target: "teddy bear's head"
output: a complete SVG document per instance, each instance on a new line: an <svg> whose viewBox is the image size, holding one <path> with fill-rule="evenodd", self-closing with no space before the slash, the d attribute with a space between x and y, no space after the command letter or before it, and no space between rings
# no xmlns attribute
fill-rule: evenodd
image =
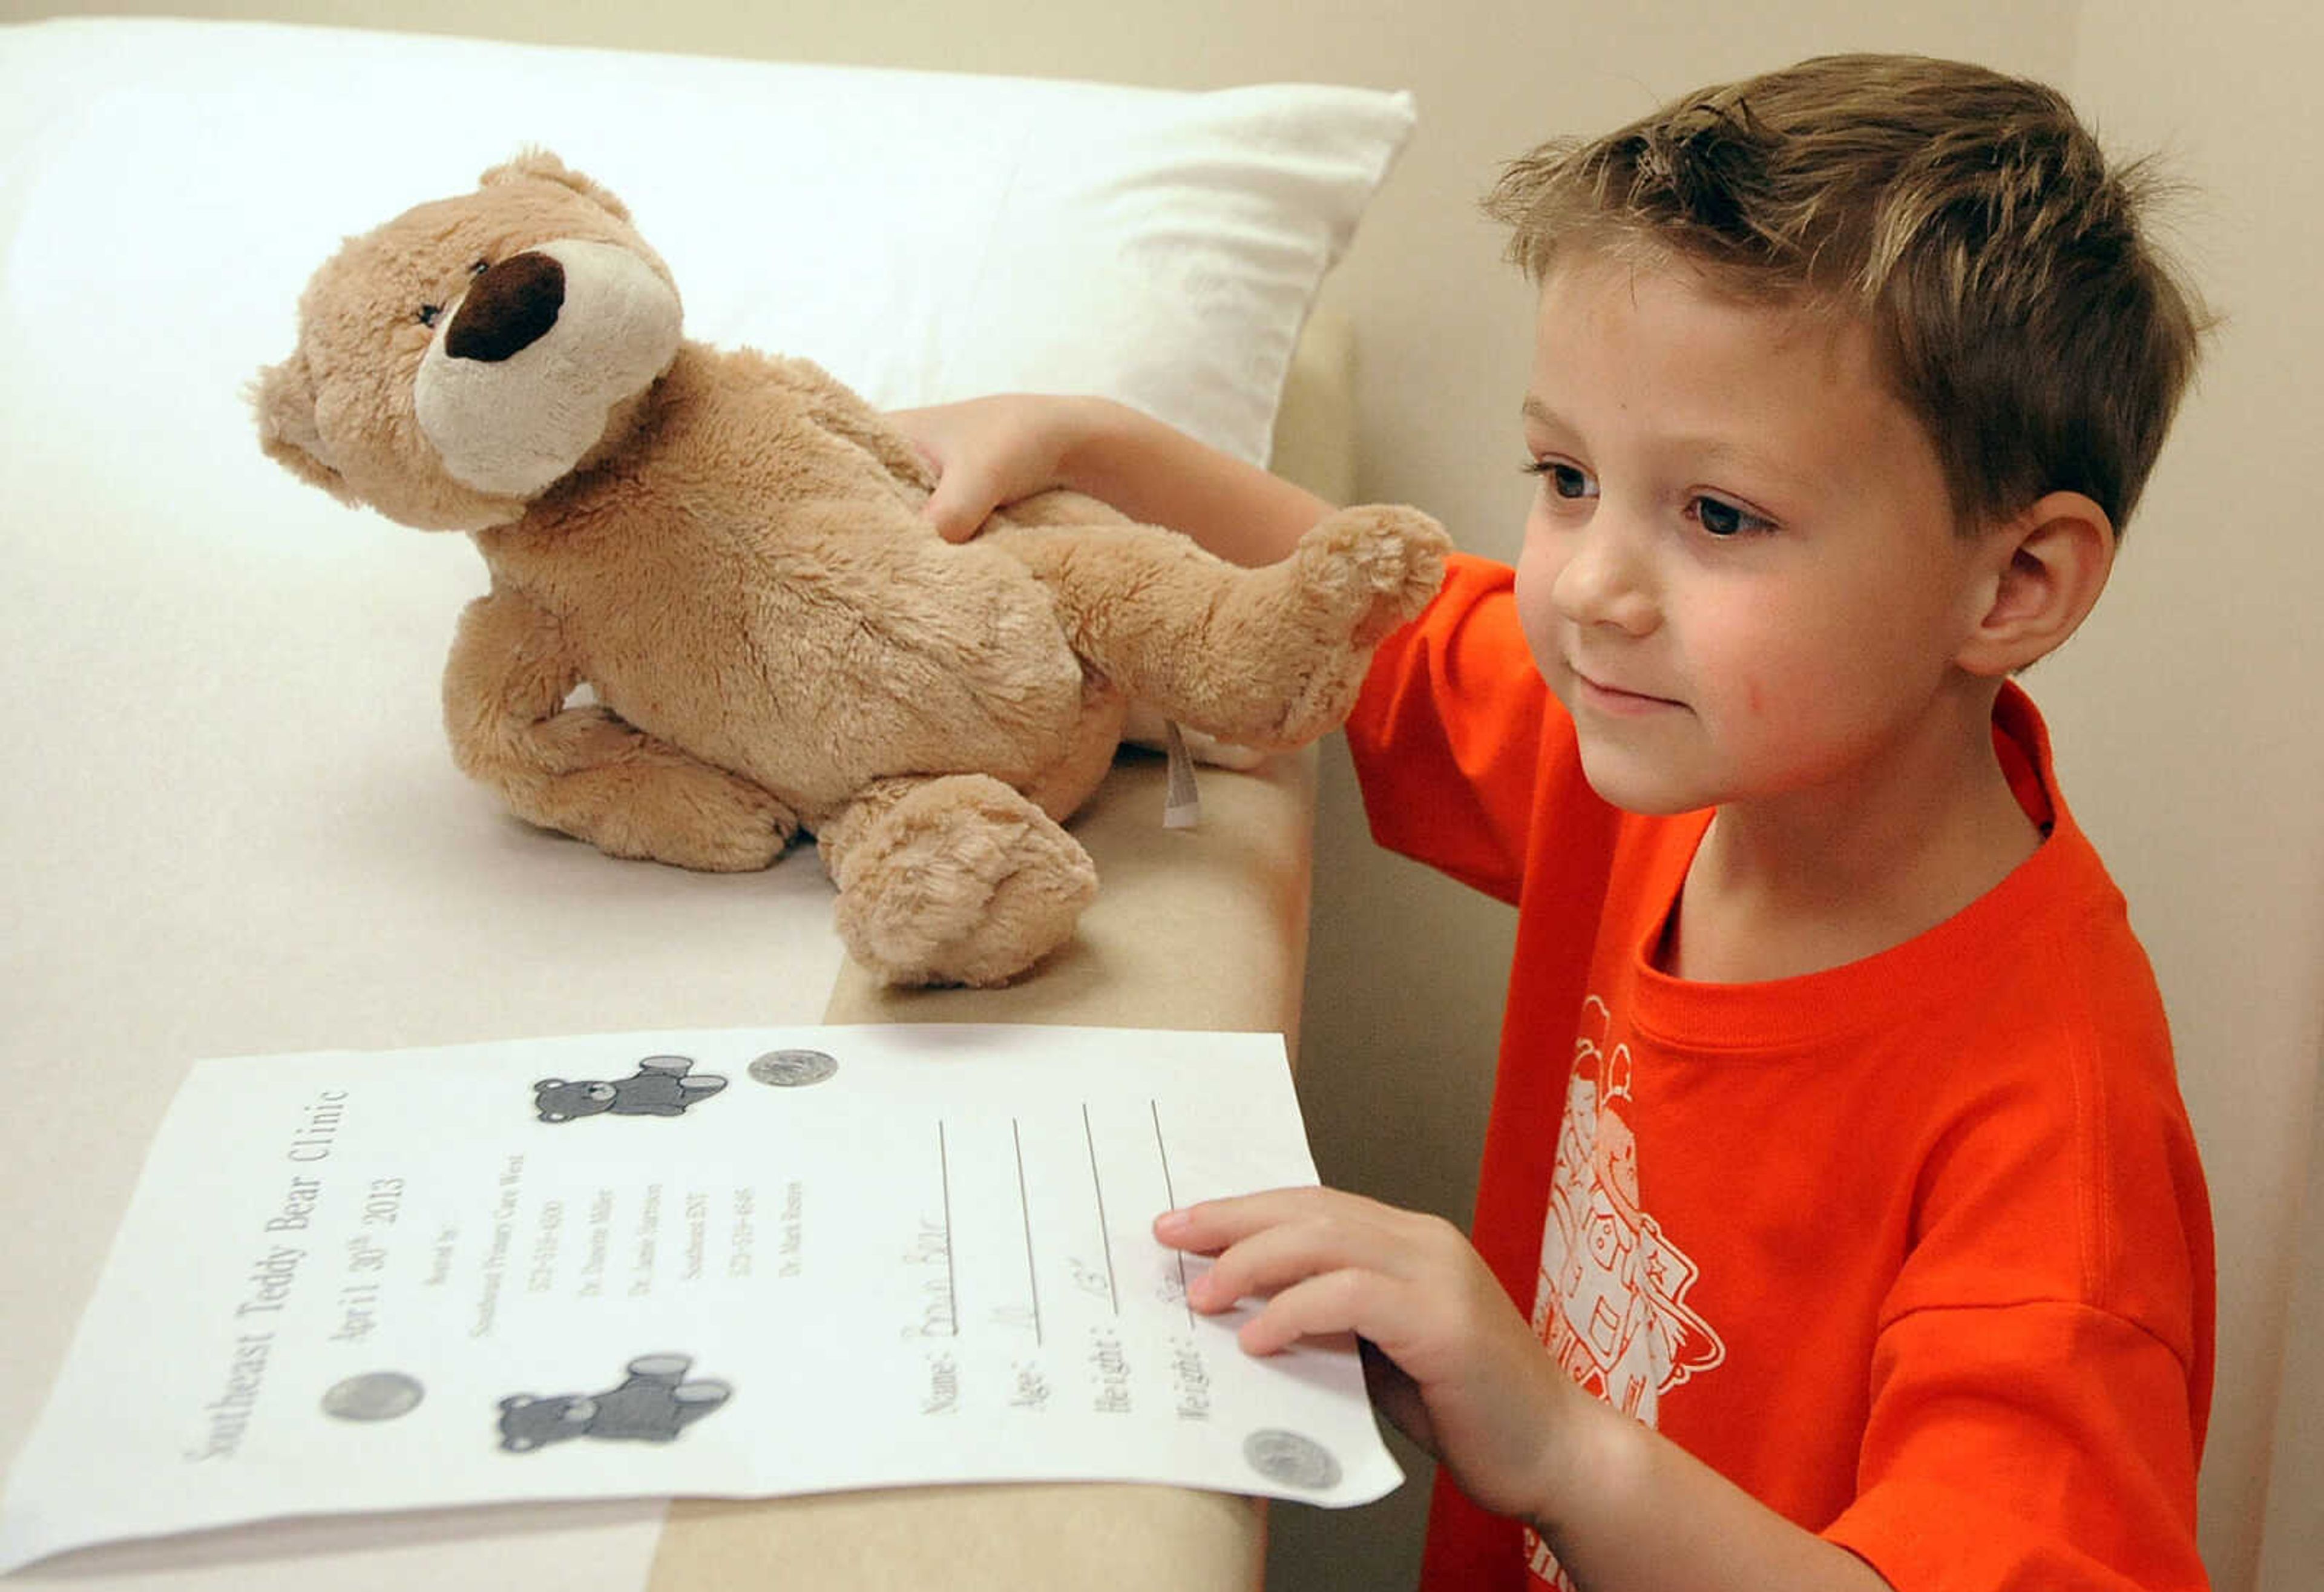
<svg viewBox="0 0 2324 1592"><path fill-rule="evenodd" d="M475 529L521 517L526 504L627 433L645 396L679 348L681 306L669 267L640 238L618 199L544 152L534 152L485 172L475 193L421 205L347 244L316 273L300 301L299 345L289 358L261 372L253 392L263 448L272 458L337 496L420 529Z"/></svg>

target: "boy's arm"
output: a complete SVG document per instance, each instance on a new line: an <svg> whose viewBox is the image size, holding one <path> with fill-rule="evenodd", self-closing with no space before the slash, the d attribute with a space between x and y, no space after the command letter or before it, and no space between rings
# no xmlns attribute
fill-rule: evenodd
<svg viewBox="0 0 2324 1592"><path fill-rule="evenodd" d="M1136 521L1176 528L1222 559L1252 567L1276 562L1333 506L1306 491L1124 405L1102 399L1010 394L896 413L890 416L939 471L939 481L923 513L948 541L964 541L974 535L993 510L1051 487L1068 487L1103 501Z"/></svg>
<svg viewBox="0 0 2324 1592"><path fill-rule="evenodd" d="M1891 1592L1889 1584L1865 1560L1778 1514L1657 1432L1574 1386L1573 1430L1563 1446L1572 1453L1573 1479L1563 1494L1574 1506L1526 1517L1527 1522L1550 1547L1576 1585L1601 1592L1733 1592L1781 1587L1789 1592Z"/></svg>

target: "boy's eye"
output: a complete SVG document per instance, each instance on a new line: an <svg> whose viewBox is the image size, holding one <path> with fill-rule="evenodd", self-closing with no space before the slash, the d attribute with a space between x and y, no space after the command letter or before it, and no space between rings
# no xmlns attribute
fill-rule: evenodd
<svg viewBox="0 0 2324 1592"><path fill-rule="evenodd" d="M1542 477L1548 490L1555 496L1570 501L1597 496L1597 487L1587 473L1575 466L1556 459L1538 459L1529 462L1525 467L1527 473Z"/></svg>
<svg viewBox="0 0 2324 1592"><path fill-rule="evenodd" d="M1698 495L1690 501L1690 511L1705 531L1712 536L1724 538L1774 530L1773 523L1748 510L1714 497Z"/></svg>

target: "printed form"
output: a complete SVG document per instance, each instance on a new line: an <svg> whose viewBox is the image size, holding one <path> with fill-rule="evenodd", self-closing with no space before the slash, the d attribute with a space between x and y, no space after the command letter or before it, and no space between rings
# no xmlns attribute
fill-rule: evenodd
<svg viewBox="0 0 2324 1592"><path fill-rule="evenodd" d="M1377 1499L1403 1479L1374 1426L1351 1339L1252 1359L1232 1337L1250 1308L1206 1318L1187 1308L1186 1282L1206 1263L1158 1246L1150 1218L1177 1204L1315 1179L1279 1036L1032 1027L926 1025L677 1032L198 1062L165 1119L68 1359L0 1503L0 1569L82 1545L282 1516L599 1496L768 1495L936 1482L1082 1479L1153 1482L1346 1505Z"/></svg>

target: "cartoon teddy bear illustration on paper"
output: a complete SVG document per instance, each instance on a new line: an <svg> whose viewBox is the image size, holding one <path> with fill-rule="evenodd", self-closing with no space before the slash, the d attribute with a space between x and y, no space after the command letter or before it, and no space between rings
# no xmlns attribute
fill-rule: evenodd
<svg viewBox="0 0 2324 1592"><path fill-rule="evenodd" d="M677 1056L652 1056L642 1060L635 1075L616 1081L543 1079L535 1083L535 1108L540 1121L557 1124L595 1115L678 1116L690 1106L725 1088L728 1079L719 1075L691 1075L692 1060Z"/></svg>
<svg viewBox="0 0 2324 1592"><path fill-rule="evenodd" d="M500 1447L510 1452L525 1452L579 1437L671 1442L685 1427L717 1411L733 1393L730 1384L715 1379L685 1380L692 1356L675 1353L642 1356L629 1362L626 1380L614 1389L596 1394L512 1395L500 1401Z"/></svg>

